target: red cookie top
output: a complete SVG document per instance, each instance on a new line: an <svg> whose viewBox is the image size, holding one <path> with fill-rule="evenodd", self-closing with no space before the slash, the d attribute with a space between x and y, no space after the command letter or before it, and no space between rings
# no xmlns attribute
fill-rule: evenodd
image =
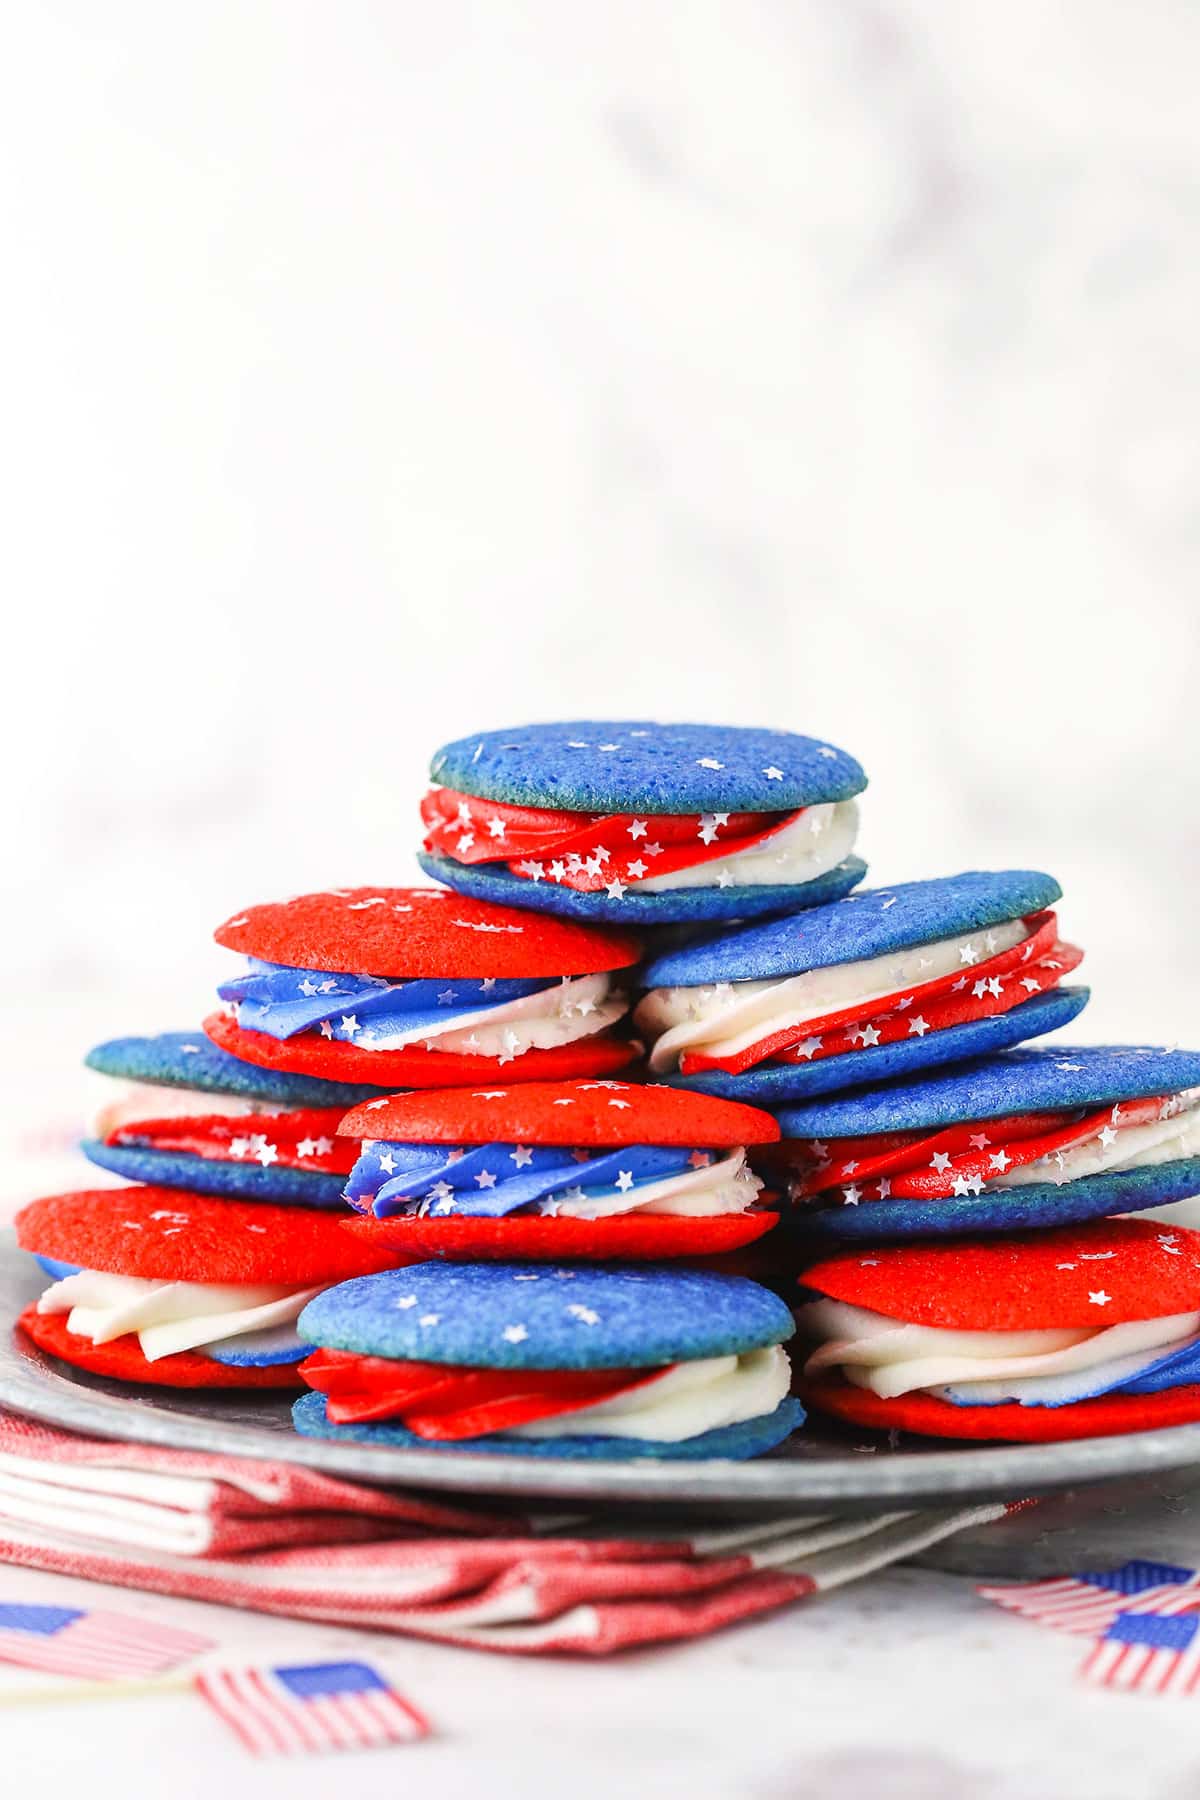
<svg viewBox="0 0 1200 1800"><path fill-rule="evenodd" d="M640 944L631 934L478 901L443 888L359 888L321 892L249 908L226 921L213 935L222 946L262 960L293 967L398 978L530 978L593 974L631 966L640 959Z"/></svg>
<svg viewBox="0 0 1200 1800"><path fill-rule="evenodd" d="M360 1104L341 1121L342 1135L399 1142L456 1144L505 1142L588 1147L636 1144L714 1148L773 1142L781 1135L773 1116L748 1105L662 1085L627 1084L609 1079L510 1084L499 1081L479 1087L408 1093Z"/></svg>
<svg viewBox="0 0 1200 1800"><path fill-rule="evenodd" d="M24 1250L89 1269L141 1278L215 1284L329 1284L396 1266L403 1259L350 1232L343 1216L299 1207L214 1198L157 1185L65 1193L35 1201L16 1216L18 1242Z"/></svg>
<svg viewBox="0 0 1200 1800"><path fill-rule="evenodd" d="M1115 1218L1077 1226L1033 1232L1004 1239L954 1240L868 1249L825 1259L803 1273L801 1284L827 1295L915 1325L965 1330L1100 1329L1119 1323L1200 1311L1200 1232L1145 1220Z"/></svg>

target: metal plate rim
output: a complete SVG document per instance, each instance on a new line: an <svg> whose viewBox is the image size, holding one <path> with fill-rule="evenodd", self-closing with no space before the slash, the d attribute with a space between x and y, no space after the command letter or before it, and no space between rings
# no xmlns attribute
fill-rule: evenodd
<svg viewBox="0 0 1200 1800"><path fill-rule="evenodd" d="M36 1288L36 1272L5 1233L0 1241L0 1303L7 1326L0 1334L0 1405L26 1418L104 1438L292 1464L360 1482L519 1502L562 1502L692 1510L806 1513L826 1509L871 1511L1024 1497L1134 1474L1149 1475L1200 1463L1200 1424L1067 1443L892 1451L884 1439L861 1445L830 1445L829 1455L773 1455L747 1462L606 1462L394 1449L303 1438L280 1426L280 1399L245 1394L199 1402L194 1395L166 1398L170 1390L134 1389L69 1370L37 1349L12 1323ZM261 1424L231 1416L260 1413Z"/></svg>

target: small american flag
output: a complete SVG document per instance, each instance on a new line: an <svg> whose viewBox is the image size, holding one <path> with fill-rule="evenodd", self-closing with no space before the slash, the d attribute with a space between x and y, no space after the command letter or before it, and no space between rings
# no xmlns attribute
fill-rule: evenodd
<svg viewBox="0 0 1200 1800"><path fill-rule="evenodd" d="M1143 1560L1133 1560L1110 1572L1086 1573L1049 1580L1001 1586L981 1586L977 1591L984 1597L1024 1617L1059 1630L1094 1637L1104 1635L1120 1616L1167 1616L1200 1611L1200 1573L1191 1569Z"/></svg>
<svg viewBox="0 0 1200 1800"><path fill-rule="evenodd" d="M1195 1613L1164 1616L1134 1612L1120 1612L1081 1665L1080 1674L1087 1682L1103 1687L1160 1694L1191 1695L1200 1691L1200 1659L1195 1642L1200 1625Z"/></svg>
<svg viewBox="0 0 1200 1800"><path fill-rule="evenodd" d="M49 1673L95 1680L130 1679L154 1675L212 1647L212 1641L194 1633L119 1614L54 1606L0 1603L0 1660Z"/></svg>
<svg viewBox="0 0 1200 1800"><path fill-rule="evenodd" d="M280 1666L227 1666L199 1672L196 1682L199 1692L251 1752L257 1755L283 1755L376 1747L414 1742L428 1735L431 1728L422 1715L372 1666L356 1661Z"/></svg>

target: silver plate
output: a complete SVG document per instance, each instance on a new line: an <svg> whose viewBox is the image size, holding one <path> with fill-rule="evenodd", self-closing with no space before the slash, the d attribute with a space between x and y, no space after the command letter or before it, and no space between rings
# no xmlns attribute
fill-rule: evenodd
<svg viewBox="0 0 1200 1800"><path fill-rule="evenodd" d="M799 1513L830 1510L871 1512L909 1506L1025 1496L1127 1476L1150 1476L1200 1463L1200 1425L1052 1445L944 1449L906 1438L894 1447L883 1437L812 1423L775 1453L748 1463L605 1462L377 1448L301 1438L291 1431L288 1400L278 1396L205 1394L132 1387L85 1374L44 1355L12 1326L0 1330L0 1405L25 1416L100 1437L290 1462L359 1481L526 1501L669 1508L674 1512ZM0 1318L11 1322L46 1282L35 1265L0 1233Z"/></svg>

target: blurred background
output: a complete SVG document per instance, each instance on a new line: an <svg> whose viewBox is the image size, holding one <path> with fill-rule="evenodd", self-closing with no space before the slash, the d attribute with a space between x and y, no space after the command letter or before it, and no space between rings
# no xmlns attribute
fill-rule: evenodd
<svg viewBox="0 0 1200 1800"><path fill-rule="evenodd" d="M1200 10L1183 0L1018 0L1001 11L981 0L668 0L210 1L187 9L143 0L43 0L9 14L0 89L5 384L3 578L9 639L3 707L6 997L2 1195L17 1199L74 1131L79 1057L97 1037L196 1023L228 961L209 934L234 909L314 885L409 881L429 752L471 728L598 713L760 722L821 734L855 752L870 772L860 844L876 882L1009 863L1052 869L1096 996L1074 1036L1158 1041L1200 1038L1200 961L1193 953L1197 840L1200 315Z"/></svg>

